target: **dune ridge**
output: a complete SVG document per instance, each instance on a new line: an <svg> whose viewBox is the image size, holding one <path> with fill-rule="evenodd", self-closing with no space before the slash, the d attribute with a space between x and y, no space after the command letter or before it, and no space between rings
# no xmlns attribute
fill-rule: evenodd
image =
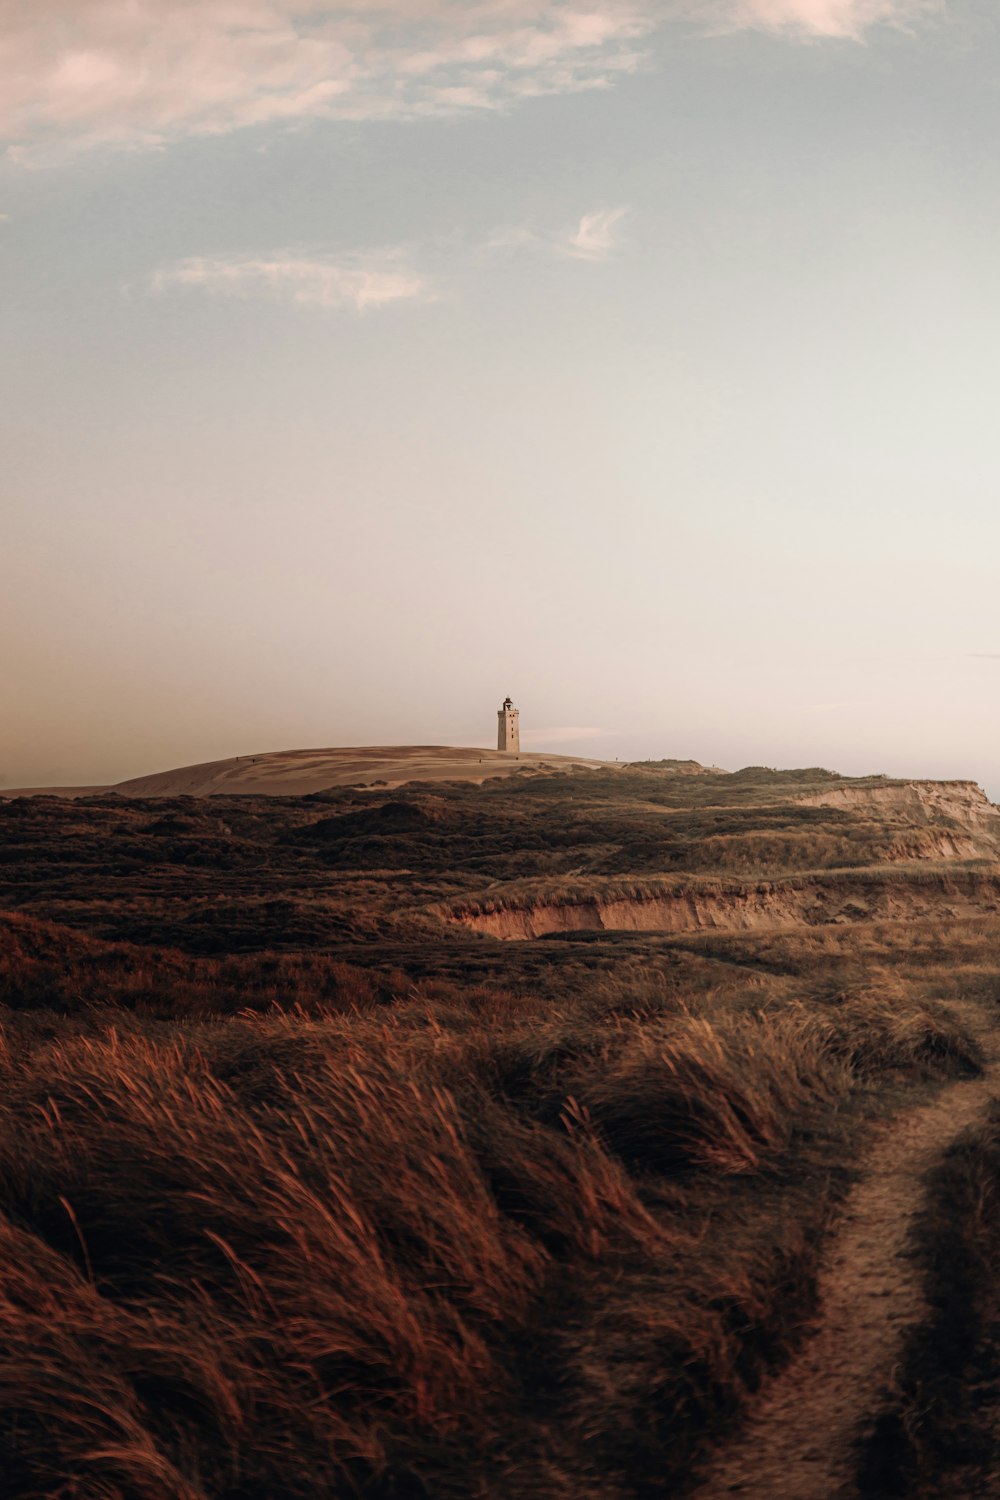
<svg viewBox="0 0 1000 1500"><path fill-rule="evenodd" d="M605 767L612 762L541 752L512 754L484 748L406 745L317 748L258 753L177 768L104 786L6 788L0 795L6 798L37 795L77 797L112 793L134 798L219 795L288 796L306 795L333 787L380 784L392 787L412 781L456 780L477 783L490 779L531 771L563 770L581 767Z"/></svg>

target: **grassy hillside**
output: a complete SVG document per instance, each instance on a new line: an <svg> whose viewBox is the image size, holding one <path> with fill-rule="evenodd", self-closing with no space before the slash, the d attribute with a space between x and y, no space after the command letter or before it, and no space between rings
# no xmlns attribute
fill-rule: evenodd
<svg viewBox="0 0 1000 1500"><path fill-rule="evenodd" d="M0 1463L6 1494L247 1500L258 1496L600 1500L684 1492L699 1454L729 1425L764 1372L786 1360L812 1307L817 1256L863 1147L880 1121L980 1062L954 999L995 1006L1000 989L1000 889L991 810L964 791L920 802L882 778L850 783L824 772L708 774L668 765L283 798L18 800L0 804L0 1067L0 1323ZM691 897L689 926L670 932L594 929L505 942L461 920L483 910L635 899L681 890ZM762 888L811 892L810 904L747 931L703 923L699 901ZM802 801L846 790L858 799L830 807Z"/></svg>

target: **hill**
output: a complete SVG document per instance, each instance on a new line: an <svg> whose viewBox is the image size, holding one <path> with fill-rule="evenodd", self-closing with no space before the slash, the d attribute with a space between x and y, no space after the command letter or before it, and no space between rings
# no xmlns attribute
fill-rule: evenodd
<svg viewBox="0 0 1000 1500"><path fill-rule="evenodd" d="M990 1368L1000 1146L988 1119L1000 998L1000 815L976 786L750 768L730 775L684 763L577 766L537 756L498 776L488 752L409 748L281 756L185 772L199 795L172 794L170 776L109 795L14 797L0 803L0 1315L5 1351L0 1463L10 1497L77 1492L140 1500L339 1495L379 1500L613 1500L724 1487L747 1470L740 1421L781 1370L814 1405L781 1432L824 1432L845 1495L932 1494L942 1474L980 1493L994 1411L974 1372ZM823 1409L824 1379L796 1373L823 1297L837 1306L835 1409ZM829 1280L842 1244L880 1279L874 1303ZM965 1123L954 1175L922 1182ZM739 1450L716 1479L707 1463L729 1433ZM898 1257L911 1229L920 1255L906 1277ZM788 1474L810 1471L787 1447L777 1449Z"/></svg>
<svg viewBox="0 0 1000 1500"><path fill-rule="evenodd" d="M215 795L301 796L336 786L382 784L393 786L412 781L460 780L476 783L494 777L519 774L529 770L541 771L606 764L582 758L542 753L509 753L473 747L423 746L370 746L261 753L184 767L132 779L105 787L12 788L0 794L7 797L30 795L89 796L108 791L130 797L210 796Z"/></svg>

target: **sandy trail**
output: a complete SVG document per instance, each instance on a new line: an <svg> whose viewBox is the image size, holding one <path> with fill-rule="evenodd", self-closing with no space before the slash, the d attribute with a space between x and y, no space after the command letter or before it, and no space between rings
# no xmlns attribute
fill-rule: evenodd
<svg viewBox="0 0 1000 1500"><path fill-rule="evenodd" d="M694 1500L716 1500L737 1494L743 1500L848 1500L855 1495L856 1437L889 1382L907 1330L927 1317L920 1271L909 1254L908 1234L925 1192L924 1176L952 1141L979 1118L1000 1090L1000 1035L979 1007L954 1007L980 1039L987 1057L982 1077L947 1085L933 1102L887 1124L872 1147L864 1175L849 1196L839 1230L831 1240L819 1274L819 1323L797 1356L757 1397L741 1430L710 1461Z"/></svg>

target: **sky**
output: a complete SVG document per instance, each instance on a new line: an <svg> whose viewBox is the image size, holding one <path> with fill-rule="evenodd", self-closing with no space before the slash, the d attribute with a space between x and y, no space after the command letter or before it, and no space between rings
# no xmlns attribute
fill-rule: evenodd
<svg viewBox="0 0 1000 1500"><path fill-rule="evenodd" d="M100 783L231 755L310 746L495 742L496 709L508 692L521 710L524 746L607 758L690 757L723 767L824 765L845 773L974 778L1000 799L999 440L994 410L1000 363L1000 16L987 0L351 0L0 0L0 546L0 786Z"/></svg>

